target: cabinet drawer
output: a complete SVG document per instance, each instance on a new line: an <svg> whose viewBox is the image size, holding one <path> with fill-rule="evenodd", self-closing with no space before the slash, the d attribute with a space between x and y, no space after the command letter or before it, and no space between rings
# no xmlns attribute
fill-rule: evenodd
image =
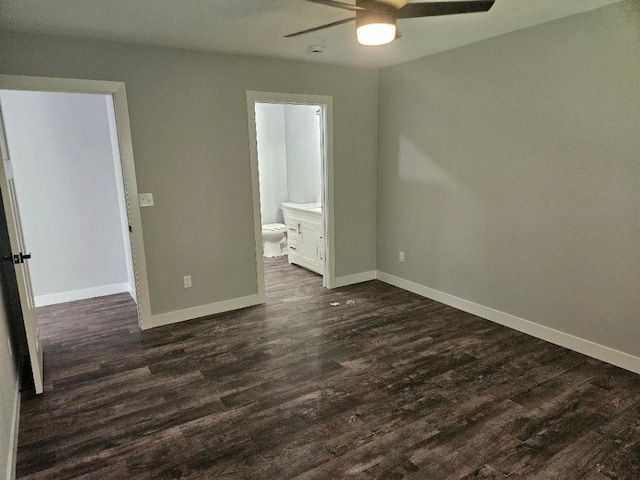
<svg viewBox="0 0 640 480"><path fill-rule="evenodd" d="M287 250L287 255L289 263L298 263L300 257L298 253L299 251L299 246L296 244L289 244Z"/></svg>

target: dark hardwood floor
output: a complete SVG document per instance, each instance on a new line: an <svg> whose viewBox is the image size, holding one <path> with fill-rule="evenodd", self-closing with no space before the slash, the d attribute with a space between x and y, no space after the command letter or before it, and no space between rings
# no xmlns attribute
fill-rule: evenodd
<svg viewBox="0 0 640 480"><path fill-rule="evenodd" d="M266 263L268 304L144 332L138 330L134 304L125 294L43 308L40 313L45 359L45 394L22 398L17 476L32 479L309 479L372 478L389 479L640 479L640 376L519 333L376 281L330 291L322 288L320 277L276 258Z"/></svg>

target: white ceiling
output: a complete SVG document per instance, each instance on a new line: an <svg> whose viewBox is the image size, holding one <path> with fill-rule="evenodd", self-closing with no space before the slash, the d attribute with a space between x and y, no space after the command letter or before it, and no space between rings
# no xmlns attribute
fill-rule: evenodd
<svg viewBox="0 0 640 480"><path fill-rule="evenodd" d="M356 43L355 26L351 23L303 36L285 39L283 35L353 16L351 12L299 0L0 0L0 29L55 34L200 50L286 58L325 63L379 68L404 62L559 18L602 7L621 0L497 0L491 12L452 16L402 20L398 22L403 37L389 45L378 47L365 47ZM307 48L315 44L326 46L325 53L312 55ZM355 0L342 0L351 3Z"/></svg>

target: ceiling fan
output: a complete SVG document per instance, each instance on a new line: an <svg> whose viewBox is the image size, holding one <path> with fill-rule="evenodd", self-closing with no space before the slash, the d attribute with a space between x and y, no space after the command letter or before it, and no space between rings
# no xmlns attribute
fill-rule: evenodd
<svg viewBox="0 0 640 480"><path fill-rule="evenodd" d="M355 17L353 17L286 35L285 38L293 37L347 23L355 20L358 43L365 45L380 45L388 43L397 38L396 23L398 19L416 18L490 11L496 0L484 0L446 1L415 3L410 3L400 0L356 0L355 5L332 0L305 0L311 2L355 12Z"/></svg>

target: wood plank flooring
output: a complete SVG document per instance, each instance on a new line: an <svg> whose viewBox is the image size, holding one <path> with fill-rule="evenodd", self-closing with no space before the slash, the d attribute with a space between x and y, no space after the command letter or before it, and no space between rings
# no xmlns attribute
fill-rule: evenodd
<svg viewBox="0 0 640 480"><path fill-rule="evenodd" d="M138 331L134 304L125 294L42 308L39 313L44 344L46 393L22 398L17 476L26 479L342 479L591 479L640 479L640 380L639 376L376 281L330 291L322 288L320 277L276 258L266 262L268 304L144 332Z"/></svg>

